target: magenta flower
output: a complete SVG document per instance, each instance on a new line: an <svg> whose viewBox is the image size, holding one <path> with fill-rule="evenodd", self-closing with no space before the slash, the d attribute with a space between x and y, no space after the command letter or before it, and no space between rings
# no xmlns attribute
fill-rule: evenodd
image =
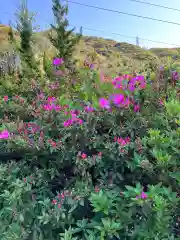
<svg viewBox="0 0 180 240"><path fill-rule="evenodd" d="M54 105L54 109L57 111L59 111L63 108L61 106L57 105L55 107Z"/></svg>
<svg viewBox="0 0 180 240"><path fill-rule="evenodd" d="M8 96L4 96L4 101L7 102L8 100Z"/></svg>
<svg viewBox="0 0 180 240"><path fill-rule="evenodd" d="M50 111L54 109L54 105L49 104L45 104L44 106L43 104L43 109L47 111Z"/></svg>
<svg viewBox="0 0 180 240"><path fill-rule="evenodd" d="M81 119L77 119L78 122L81 126L83 124L83 120Z"/></svg>
<svg viewBox="0 0 180 240"><path fill-rule="evenodd" d="M10 135L8 131L7 130L3 130L0 134L0 139L5 139L9 138L9 134Z"/></svg>
<svg viewBox="0 0 180 240"><path fill-rule="evenodd" d="M129 106L131 102L129 98L128 97L125 99L124 100L122 103L123 106L125 107L129 107Z"/></svg>
<svg viewBox="0 0 180 240"><path fill-rule="evenodd" d="M73 120L69 119L70 120L65 121L63 125L65 126L63 127L68 127L72 125L73 124Z"/></svg>
<svg viewBox="0 0 180 240"><path fill-rule="evenodd" d="M124 91L125 87L122 87L124 86L120 83L118 83L115 85L115 89L123 89Z"/></svg>
<svg viewBox="0 0 180 240"><path fill-rule="evenodd" d="M70 111L72 115L73 114L78 115L80 114L80 111L75 109Z"/></svg>
<svg viewBox="0 0 180 240"><path fill-rule="evenodd" d="M65 121L63 125L65 126L63 127L68 127L75 123L79 123L79 125L82 125L83 124L83 120L76 117L78 116L74 113L70 113L72 118L67 120L68 121Z"/></svg>
<svg viewBox="0 0 180 240"><path fill-rule="evenodd" d="M123 78L120 76L116 76L118 77L115 77L112 81L113 84L120 83L122 82Z"/></svg>
<svg viewBox="0 0 180 240"><path fill-rule="evenodd" d="M85 112L93 112L94 110L94 108L89 106L85 106L84 108Z"/></svg>
<svg viewBox="0 0 180 240"><path fill-rule="evenodd" d="M144 81L142 81L139 86L142 90L143 89L146 87L146 82Z"/></svg>
<svg viewBox="0 0 180 240"><path fill-rule="evenodd" d="M144 83L145 79L144 76L140 76L142 75L138 76L135 78L137 82L138 81L143 81Z"/></svg>
<svg viewBox="0 0 180 240"><path fill-rule="evenodd" d="M135 104L134 106L134 110L135 112L139 112L140 110L140 105L139 104Z"/></svg>
<svg viewBox="0 0 180 240"><path fill-rule="evenodd" d="M112 82L112 83L116 89L125 89L125 87L123 85L123 77L121 76L117 76L119 77L114 78Z"/></svg>
<svg viewBox="0 0 180 240"><path fill-rule="evenodd" d="M52 64L57 66L58 65L62 65L64 62L65 61L61 58L54 58L53 62L54 63Z"/></svg>
<svg viewBox="0 0 180 240"><path fill-rule="evenodd" d="M142 192L140 196L136 196L137 199L141 198L142 199L147 199L148 197L146 193Z"/></svg>
<svg viewBox="0 0 180 240"><path fill-rule="evenodd" d="M172 79L173 81L177 81L179 79L179 75L178 72L174 71L172 73Z"/></svg>
<svg viewBox="0 0 180 240"><path fill-rule="evenodd" d="M125 146L126 145L126 141L125 140L121 138L121 140L120 138L118 142L121 146Z"/></svg>
<svg viewBox="0 0 180 240"><path fill-rule="evenodd" d="M84 160L85 159L87 158L87 154L83 153L82 152L81 156Z"/></svg>
<svg viewBox="0 0 180 240"><path fill-rule="evenodd" d="M101 108L109 109L110 107L109 99L108 101L106 98L102 98L99 100L99 104Z"/></svg>
<svg viewBox="0 0 180 240"><path fill-rule="evenodd" d="M139 87L142 89L144 89L146 86L146 82L144 76L138 76L134 79L136 79L136 83L139 83Z"/></svg>
<svg viewBox="0 0 180 240"><path fill-rule="evenodd" d="M125 137L124 139L119 137L117 138L116 136L114 139L115 143L116 142L121 146L125 146L130 143L130 137Z"/></svg>
<svg viewBox="0 0 180 240"><path fill-rule="evenodd" d="M135 84L131 82L130 82L128 86L128 87L130 91L134 91L135 89Z"/></svg>
<svg viewBox="0 0 180 240"><path fill-rule="evenodd" d="M117 94L113 96L113 100L114 104L118 105L122 103L124 100L124 95L122 94Z"/></svg>
<svg viewBox="0 0 180 240"><path fill-rule="evenodd" d="M52 102L56 101L56 98L54 97L48 97L48 100L47 98L48 102Z"/></svg>

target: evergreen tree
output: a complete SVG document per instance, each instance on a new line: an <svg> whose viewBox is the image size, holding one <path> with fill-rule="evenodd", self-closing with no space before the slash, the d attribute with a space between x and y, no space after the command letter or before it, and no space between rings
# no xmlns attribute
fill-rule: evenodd
<svg viewBox="0 0 180 240"><path fill-rule="evenodd" d="M22 0L19 10L15 13L17 20L15 26L15 27L18 32L20 36L20 43L19 47L16 43L16 49L20 55L22 66L23 64L22 70L27 73L31 73L33 69L36 70L37 70L37 65L35 61L32 49L32 39L33 31L32 22L34 19L34 14L29 12L28 9L27 4L27 0ZM15 43L15 40L13 34L12 29L11 27L11 31L9 33L9 39L10 41Z"/></svg>
<svg viewBox="0 0 180 240"><path fill-rule="evenodd" d="M68 6L67 3L63 5L60 0L52 0L53 4L52 10L54 15L55 25L51 24L51 28L52 28L50 35L49 33L49 38L54 47L56 48L58 53L56 57L61 58L63 58L66 67L69 69L74 65L75 61L72 60L72 56L74 49L76 45L79 41L82 35L80 30L80 34L75 35L73 32L74 32L75 28L71 29L72 30L67 30L69 23L67 19L68 10Z"/></svg>

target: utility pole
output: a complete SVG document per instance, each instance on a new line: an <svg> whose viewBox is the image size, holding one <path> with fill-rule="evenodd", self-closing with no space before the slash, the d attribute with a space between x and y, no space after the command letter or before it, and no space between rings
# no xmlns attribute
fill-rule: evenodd
<svg viewBox="0 0 180 240"><path fill-rule="evenodd" d="M139 37L137 35L136 40L136 45L139 46Z"/></svg>

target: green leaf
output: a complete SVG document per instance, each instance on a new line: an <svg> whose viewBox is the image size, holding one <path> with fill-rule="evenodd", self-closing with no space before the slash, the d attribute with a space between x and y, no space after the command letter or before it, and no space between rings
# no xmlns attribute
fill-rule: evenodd
<svg viewBox="0 0 180 240"><path fill-rule="evenodd" d="M170 175L169 176L175 179L179 182L180 182L180 172L172 172L168 174Z"/></svg>

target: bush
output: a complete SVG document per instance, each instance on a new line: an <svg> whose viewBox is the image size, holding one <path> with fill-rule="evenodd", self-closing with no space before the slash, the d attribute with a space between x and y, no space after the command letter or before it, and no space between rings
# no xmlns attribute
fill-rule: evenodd
<svg viewBox="0 0 180 240"><path fill-rule="evenodd" d="M22 76L6 76L0 80L0 139L1 143L0 152L0 240L34 240L61 240L113 240L117 239L148 240L180 239L180 204L179 200L180 166L179 162L180 150L179 138L180 134L180 101L178 97L179 77L177 70L171 63L157 70L158 66L142 68L143 74L120 74L121 76L106 77L93 69L94 65L88 61L84 62L84 68L71 72L67 66L71 61L64 61L63 54L53 59L54 66L50 65L50 60L44 53L43 64L45 72L43 77L39 72L38 63L29 73L25 67ZM54 1L54 13L59 21L59 33L55 40L57 49L62 36L61 32L66 33L62 25L67 26L67 19L63 24L58 17L58 13L67 13L67 7L61 9L58 1ZM34 59L30 43L30 35L23 34L23 49L29 48L29 55L23 60L30 63ZM75 46L76 38L72 41L68 32L67 36L71 46ZM73 52L71 47L67 55L71 56ZM61 43L59 50L65 49ZM26 13L24 17L29 19Z"/></svg>
<svg viewBox="0 0 180 240"><path fill-rule="evenodd" d="M27 87L26 81L22 81L21 92L17 97L15 87L1 86L1 116L2 120L1 133L1 161L5 159L1 166L0 214L1 228L0 233L1 239L115 239L174 239L178 239L179 235L178 219L179 197L179 131L180 117L179 100L175 100L175 91L169 87L169 97L168 102L164 101L157 103L157 98L162 99L163 91L153 96L151 87L142 76L133 77L128 75L114 78L113 83L102 83L97 73L86 68L79 71L74 83L66 86L68 76L60 76L61 82L61 88L54 82L54 88L43 87L44 83L39 80L31 83L31 87ZM68 99L66 95L71 92ZM138 81L140 87L136 87ZM9 95L4 96L5 91ZM12 161L6 163L7 159Z"/></svg>

